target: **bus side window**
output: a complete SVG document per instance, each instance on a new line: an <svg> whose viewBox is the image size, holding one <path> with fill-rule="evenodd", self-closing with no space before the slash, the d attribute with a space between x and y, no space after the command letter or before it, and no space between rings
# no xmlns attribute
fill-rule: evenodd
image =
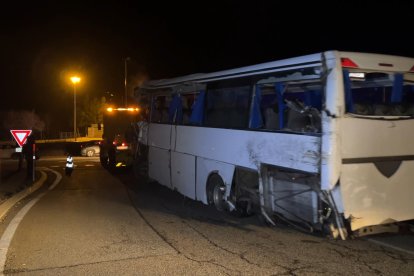
<svg viewBox="0 0 414 276"><path fill-rule="evenodd" d="M168 106L166 102L166 96L157 96L154 100L154 105L151 118L151 122L160 123L168 123L169 118L168 117Z"/></svg>
<svg viewBox="0 0 414 276"><path fill-rule="evenodd" d="M234 87L230 86L230 87L211 89L207 91L207 101L205 125L210 127L243 129L247 127L249 111L249 99L251 91L251 87L245 86Z"/></svg>
<svg viewBox="0 0 414 276"><path fill-rule="evenodd" d="M189 125L190 123L190 119L192 107L194 103L194 101L196 94L186 94L182 96L182 124L185 125Z"/></svg>
<svg viewBox="0 0 414 276"><path fill-rule="evenodd" d="M277 105L273 105L268 107L264 110L264 125L265 129L273 130L277 130L281 127L279 127L279 122L278 107Z"/></svg>
<svg viewBox="0 0 414 276"><path fill-rule="evenodd" d="M287 107L286 122L286 127L288 130L304 132L321 132L321 115L320 111L322 103L321 91L305 90L306 91L293 93L294 92L285 92L284 98Z"/></svg>
<svg viewBox="0 0 414 276"><path fill-rule="evenodd" d="M287 112L287 117L286 128L290 130L297 131L305 131L307 125L311 124L310 123L309 119L306 113L302 112L304 105L302 101L298 99L288 99L287 102L288 111Z"/></svg>
<svg viewBox="0 0 414 276"><path fill-rule="evenodd" d="M168 123L173 124L181 124L182 122L182 99L181 95L177 94L173 96L168 106Z"/></svg>
<svg viewBox="0 0 414 276"><path fill-rule="evenodd" d="M273 87L271 87L267 89L266 88L262 88L262 95L261 99L260 108L262 112L263 122L263 128L269 130L276 130L280 129L279 122L279 112L277 98L275 93Z"/></svg>

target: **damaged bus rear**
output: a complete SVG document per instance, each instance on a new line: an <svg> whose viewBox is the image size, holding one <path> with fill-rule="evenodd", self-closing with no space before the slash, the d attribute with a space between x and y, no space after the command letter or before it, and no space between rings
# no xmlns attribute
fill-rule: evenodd
<svg viewBox="0 0 414 276"><path fill-rule="evenodd" d="M359 230L355 234L376 233L379 228L374 226L390 224L414 219L414 205L411 198L414 193L413 177L414 170L414 59L392 56L342 52L334 59L341 62L343 90L343 97L338 98L336 107L334 102L328 104L338 113L342 110L340 118L333 119L329 118L327 122L336 121L336 127L331 130L341 139L327 138L324 142L332 145L332 150L337 153L337 159L341 161L331 165L331 182L327 182L323 188L330 189L338 176L344 217L348 221L351 231Z"/></svg>

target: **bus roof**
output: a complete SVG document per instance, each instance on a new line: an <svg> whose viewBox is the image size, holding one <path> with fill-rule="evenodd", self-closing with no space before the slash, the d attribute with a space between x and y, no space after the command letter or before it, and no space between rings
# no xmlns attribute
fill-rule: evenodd
<svg viewBox="0 0 414 276"><path fill-rule="evenodd" d="M322 55L323 54L319 53L304 56L269 62L248 66L232 69L208 73L202 73L194 74L167 79L155 80L149 81L143 84L140 88L147 89L165 88L188 82L202 83L216 80L233 78L238 77L267 73L289 69L312 67L321 65Z"/></svg>
<svg viewBox="0 0 414 276"><path fill-rule="evenodd" d="M411 58L396 56L371 53L349 52L332 50L324 52L285 59L269 62L248 66L231 69L208 73L200 73L166 79L152 80L145 83L139 88L144 89L155 89L166 88L188 83L206 83L211 81L241 77L246 76L252 76L260 74L269 73L280 71L284 71L292 69L305 68L321 66L323 58L332 59L350 56L362 61L369 67L373 67L372 63L380 59L387 60L391 60L395 61L399 64L404 64L403 69L405 71L411 70L404 68L412 63L414 65L413 59ZM395 70L401 69L400 66L396 66Z"/></svg>

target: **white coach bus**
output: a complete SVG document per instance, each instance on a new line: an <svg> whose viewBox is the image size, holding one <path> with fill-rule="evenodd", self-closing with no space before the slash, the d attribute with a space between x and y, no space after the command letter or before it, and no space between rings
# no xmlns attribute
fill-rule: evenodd
<svg viewBox="0 0 414 276"><path fill-rule="evenodd" d="M330 51L212 73L196 74L168 79L149 81L134 91L137 101L148 110L148 118L137 124L141 154L148 166L149 177L189 198L213 205L220 210L237 211L245 215L258 210L270 224L282 219L313 230L327 230L334 236L344 239L350 234L372 233L376 226L393 224L414 219L414 58L364 53Z"/></svg>

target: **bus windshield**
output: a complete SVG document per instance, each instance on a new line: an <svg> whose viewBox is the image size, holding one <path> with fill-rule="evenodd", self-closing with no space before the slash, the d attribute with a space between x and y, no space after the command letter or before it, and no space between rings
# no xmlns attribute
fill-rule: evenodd
<svg viewBox="0 0 414 276"><path fill-rule="evenodd" d="M414 116L414 74L405 74L385 72L366 72L358 70L344 70L345 100L347 113L351 113L357 115L378 116L382 117L387 116Z"/></svg>

